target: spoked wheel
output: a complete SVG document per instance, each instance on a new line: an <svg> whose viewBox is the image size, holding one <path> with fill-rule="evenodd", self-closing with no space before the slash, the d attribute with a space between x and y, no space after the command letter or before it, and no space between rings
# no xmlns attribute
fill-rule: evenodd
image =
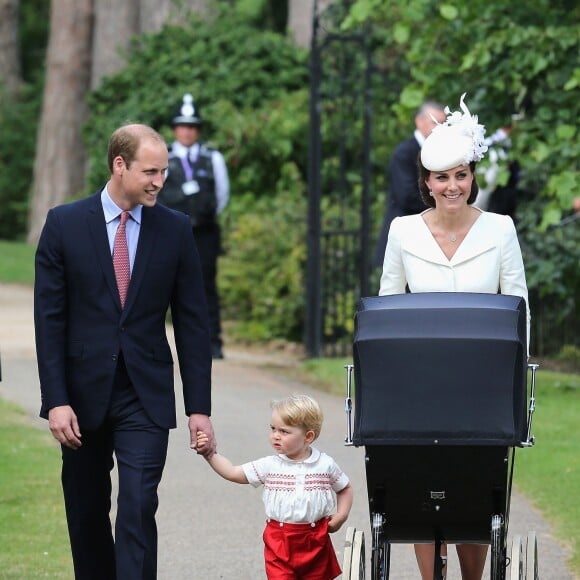
<svg viewBox="0 0 580 580"><path fill-rule="evenodd" d="M525 580L539 580L538 563L537 540L535 532L529 532L527 538L526 554L525 575Z"/></svg>
<svg viewBox="0 0 580 580"><path fill-rule="evenodd" d="M388 580L389 576L390 558L390 543L383 541L380 545L373 547L372 560L372 569L373 571L372 580Z"/></svg>
<svg viewBox="0 0 580 580"><path fill-rule="evenodd" d="M365 557L364 534L363 530L356 530L354 537L352 554L351 573L350 580L365 580Z"/></svg>
<svg viewBox="0 0 580 580"><path fill-rule="evenodd" d="M350 580L355 578L351 576L352 556L354 537L356 529L353 527L348 527L347 529L345 542L344 546L343 559L342 569L343 571L342 576L343 580Z"/></svg>
<svg viewBox="0 0 580 580"><path fill-rule="evenodd" d="M491 580L505 580L505 574L506 570L505 563L506 559L505 548L505 533L503 517L500 515L492 515L491 534Z"/></svg>
<svg viewBox="0 0 580 580"><path fill-rule="evenodd" d="M523 548L520 535L513 536L510 560L510 580L525 580L524 571L524 567Z"/></svg>
<svg viewBox="0 0 580 580"><path fill-rule="evenodd" d="M372 580L388 580L389 576L390 556L390 544L384 539L383 526L384 521L382 514L374 513L372 523L372 554L371 558L372 564Z"/></svg>

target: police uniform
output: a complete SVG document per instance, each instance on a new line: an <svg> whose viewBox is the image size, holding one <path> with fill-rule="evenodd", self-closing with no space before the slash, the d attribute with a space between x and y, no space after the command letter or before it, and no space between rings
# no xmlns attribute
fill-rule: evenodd
<svg viewBox="0 0 580 580"><path fill-rule="evenodd" d="M229 180L223 155L215 149L202 142L196 142L188 147L176 140L169 147L168 175L163 188L159 194L159 202L171 208L186 213L190 218L194 236L202 265L209 315L213 358L223 358L221 332L220 305L216 282L217 272L217 259L221 252L221 231L217 216L227 204L229 197ZM185 125L201 127L203 121L191 95L186 93L172 121L172 126Z"/></svg>

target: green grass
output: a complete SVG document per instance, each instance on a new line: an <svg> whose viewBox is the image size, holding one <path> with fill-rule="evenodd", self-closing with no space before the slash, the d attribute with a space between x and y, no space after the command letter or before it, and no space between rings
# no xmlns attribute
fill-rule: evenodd
<svg viewBox="0 0 580 580"><path fill-rule="evenodd" d="M532 432L536 437L536 443L534 447L517 451L514 481L517 488L530 499L533 503L555 527L556 535L572 549L572 566L576 573L580 573L580 453L580 375L574 375L544 371L539 371L536 398L536 412L533 419Z"/></svg>
<svg viewBox="0 0 580 580"><path fill-rule="evenodd" d="M0 400L0 577L4 580L31 580L39 578L73 578L72 564L68 539L60 479L60 451L55 445L50 434L31 426L24 412L13 404Z"/></svg>
<svg viewBox="0 0 580 580"><path fill-rule="evenodd" d="M530 449L517 449L514 484L542 513L553 524L557 538L572 549L571 566L576 573L580 574L580 453L580 375L539 370L537 378L536 393L536 410L532 424L532 432L536 437L536 445ZM341 396L345 396L346 372L343 365L350 362L347 356L343 359L311 359L303 362L301 368L291 373L295 379Z"/></svg>
<svg viewBox="0 0 580 580"><path fill-rule="evenodd" d="M35 247L21 242L7 241L0 240L0 282L5 283L23 284L32 286L34 281L34 261Z"/></svg>

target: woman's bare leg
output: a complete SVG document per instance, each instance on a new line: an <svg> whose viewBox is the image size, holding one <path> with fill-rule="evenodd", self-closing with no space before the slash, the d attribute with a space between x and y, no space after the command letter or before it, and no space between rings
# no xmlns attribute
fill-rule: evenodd
<svg viewBox="0 0 580 580"><path fill-rule="evenodd" d="M435 548L434 544L414 544L415 552L422 580L433 580L434 564ZM447 558L447 546L442 543L441 550L441 556ZM443 569L443 575L446 575L446 567L444 564ZM446 564L446 559L444 561Z"/></svg>
<svg viewBox="0 0 580 580"><path fill-rule="evenodd" d="M461 568L462 580L481 580L487 556L488 546L479 544L458 544L456 547Z"/></svg>

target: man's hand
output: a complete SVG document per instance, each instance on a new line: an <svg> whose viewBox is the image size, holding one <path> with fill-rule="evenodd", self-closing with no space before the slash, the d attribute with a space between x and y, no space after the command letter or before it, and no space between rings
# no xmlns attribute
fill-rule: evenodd
<svg viewBox="0 0 580 580"><path fill-rule="evenodd" d="M49 427L54 437L63 445L72 449L77 449L82 446L81 435L76 415L71 406L65 405L54 407L49 410Z"/></svg>
<svg viewBox="0 0 580 580"><path fill-rule="evenodd" d="M210 419L207 415L199 414L192 414L189 418L190 442L190 446L192 449L196 449L197 453L202 455L207 458L211 457L215 453L216 447L216 443L213 428ZM203 432L207 437L207 441L204 441L203 445L198 447L198 431Z"/></svg>

